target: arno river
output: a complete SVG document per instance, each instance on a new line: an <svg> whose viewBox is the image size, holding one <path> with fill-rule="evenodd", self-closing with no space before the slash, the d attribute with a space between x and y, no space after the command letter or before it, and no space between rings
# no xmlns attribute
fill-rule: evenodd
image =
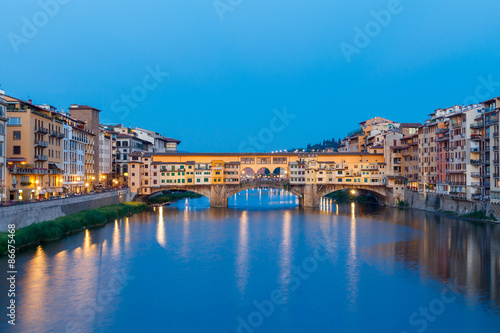
<svg viewBox="0 0 500 333"><path fill-rule="evenodd" d="M178 202L168 207L158 208L110 223L101 228L82 232L60 240L29 249L17 254L18 267L17 324L14 331L24 332L357 332L498 332L500 328L500 225L469 222L418 211L392 209L371 205L349 204L336 205L325 199L318 210L300 210L294 197L282 191L264 189L241 193L230 199L229 209L210 209L206 198ZM8 285L3 278L0 283L0 300L5 313ZM0 331L10 330L3 313ZM1 257L2 267L6 267L6 257Z"/></svg>

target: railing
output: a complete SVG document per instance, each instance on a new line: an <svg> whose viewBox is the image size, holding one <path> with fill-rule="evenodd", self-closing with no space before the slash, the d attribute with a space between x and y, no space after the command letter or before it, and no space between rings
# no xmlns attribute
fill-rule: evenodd
<svg viewBox="0 0 500 333"><path fill-rule="evenodd" d="M481 198L481 194L472 194L471 197L471 199L476 200L482 199Z"/></svg>
<svg viewBox="0 0 500 333"><path fill-rule="evenodd" d="M48 160L48 156L46 155L35 155L35 159L37 160L46 161Z"/></svg>
<svg viewBox="0 0 500 333"><path fill-rule="evenodd" d="M471 140L482 140L483 138L483 136L481 135L474 134L472 135L471 136Z"/></svg>
<svg viewBox="0 0 500 333"><path fill-rule="evenodd" d="M482 164L482 161L480 160L470 160L470 164L473 165L478 165Z"/></svg>
<svg viewBox="0 0 500 333"><path fill-rule="evenodd" d="M493 135L494 138L498 138L499 136L499 132L494 132Z"/></svg>
<svg viewBox="0 0 500 333"><path fill-rule="evenodd" d="M476 121L476 123L472 123L470 126L471 129L475 129L484 127L484 123L482 122L477 123Z"/></svg>
<svg viewBox="0 0 500 333"><path fill-rule="evenodd" d="M32 168L19 168L15 166L13 167L9 167L9 172L12 174L47 174L48 172L48 170L46 169Z"/></svg>
<svg viewBox="0 0 500 333"><path fill-rule="evenodd" d="M494 159L493 162L495 164L499 164L499 160L498 159Z"/></svg>
<svg viewBox="0 0 500 333"><path fill-rule="evenodd" d="M449 182L450 185L457 186L465 186L466 184L466 182Z"/></svg>
<svg viewBox="0 0 500 333"><path fill-rule="evenodd" d="M44 133L42 134L46 134L50 131L48 129L41 127L36 126L35 128L35 132Z"/></svg>
<svg viewBox="0 0 500 333"><path fill-rule="evenodd" d="M476 178L481 177L481 176L480 172L472 172L471 175L471 177L475 177Z"/></svg>
<svg viewBox="0 0 500 333"><path fill-rule="evenodd" d="M481 187L481 186L480 182L472 182L471 185L473 187Z"/></svg>
<svg viewBox="0 0 500 333"><path fill-rule="evenodd" d="M64 133L63 133L56 131L51 131L50 135L51 135L58 138L64 138Z"/></svg>
<svg viewBox="0 0 500 333"><path fill-rule="evenodd" d="M440 128L436 129L436 134L440 134L447 133L448 131L448 129L446 128Z"/></svg>
<svg viewBox="0 0 500 333"><path fill-rule="evenodd" d="M486 108L484 109L484 113L494 112L497 108L493 106L492 107Z"/></svg>
<svg viewBox="0 0 500 333"><path fill-rule="evenodd" d="M34 143L35 146L46 148L48 147L48 143L47 141L39 140L35 140Z"/></svg>

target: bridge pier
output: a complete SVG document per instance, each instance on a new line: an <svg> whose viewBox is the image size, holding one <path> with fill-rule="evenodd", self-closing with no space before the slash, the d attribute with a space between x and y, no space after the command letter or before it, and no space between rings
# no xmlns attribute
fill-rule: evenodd
<svg viewBox="0 0 500 333"><path fill-rule="evenodd" d="M212 185L210 189L210 207L214 207L223 208L228 207L228 197L229 197L226 192L227 188L223 185Z"/></svg>
<svg viewBox="0 0 500 333"><path fill-rule="evenodd" d="M318 189L316 184L308 184L304 186L302 202L302 203L301 207L308 208L314 208L319 207L320 198L318 194ZM301 201L299 198L299 203L300 205Z"/></svg>

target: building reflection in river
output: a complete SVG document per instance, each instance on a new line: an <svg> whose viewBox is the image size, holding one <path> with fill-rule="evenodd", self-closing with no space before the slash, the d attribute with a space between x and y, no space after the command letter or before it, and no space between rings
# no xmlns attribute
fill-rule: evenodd
<svg viewBox="0 0 500 333"><path fill-rule="evenodd" d="M277 263L274 283L284 290L284 298L290 300L295 296L287 293L291 268L310 254L302 237L306 234L317 236L307 238L307 242L315 243L321 237L337 247L329 259L330 264L325 264L319 269L328 269L329 265L340 268L345 260L346 307L354 313L359 312L363 296L363 270L367 265L384 271L391 276L403 270L423 284L433 286L436 282L456 284L470 306L485 301L493 312L499 314L500 294L500 229L498 225L470 222L424 212L362 204L339 204L329 199L323 202L320 210L302 210L295 206L277 209L273 206L268 207L272 214L261 209L235 207L227 209L208 209L208 201L190 201L188 210L184 205L165 207L116 221L96 230L88 230L56 242L45 244L18 254L23 273L19 278L21 309L19 319L29 327L50 327L51 311L62 314L76 304L87 304L98 297L97 292L105 287L113 269L130 265L129 258L135 258L135 264L142 262L141 251L156 250L147 254L169 259L172 266L177 260L188 266L196 263L209 270L230 257L230 270L234 273L234 285L241 298L250 297L254 275L261 273L255 263L256 257L273 249L277 251L272 260ZM236 202L244 204L246 197L258 199L258 194L242 193ZM275 201L290 202L287 197L274 193ZM119 308L120 296L105 308ZM166 266L162 272L173 273ZM337 244L344 244L345 248L339 248Z"/></svg>

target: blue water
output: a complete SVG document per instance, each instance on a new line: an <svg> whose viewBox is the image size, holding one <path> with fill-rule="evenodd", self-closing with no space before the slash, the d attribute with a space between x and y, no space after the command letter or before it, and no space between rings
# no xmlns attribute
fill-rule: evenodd
<svg viewBox="0 0 500 333"><path fill-rule="evenodd" d="M371 205L348 204L336 205L326 198L319 209L299 210L295 197L283 191L264 190L241 192L230 200L229 209L210 209L208 199L183 200L165 208L158 208L110 223L102 228L86 231L18 253L17 316L15 331L26 332L391 332L500 332L500 227L495 225L468 222L418 211L392 209ZM2 308L7 303L6 292L1 291ZM2 320L0 330L5 331L10 327ZM2 280L0 290L7 290L7 284ZM2 267L6 267L6 258L1 258Z"/></svg>

